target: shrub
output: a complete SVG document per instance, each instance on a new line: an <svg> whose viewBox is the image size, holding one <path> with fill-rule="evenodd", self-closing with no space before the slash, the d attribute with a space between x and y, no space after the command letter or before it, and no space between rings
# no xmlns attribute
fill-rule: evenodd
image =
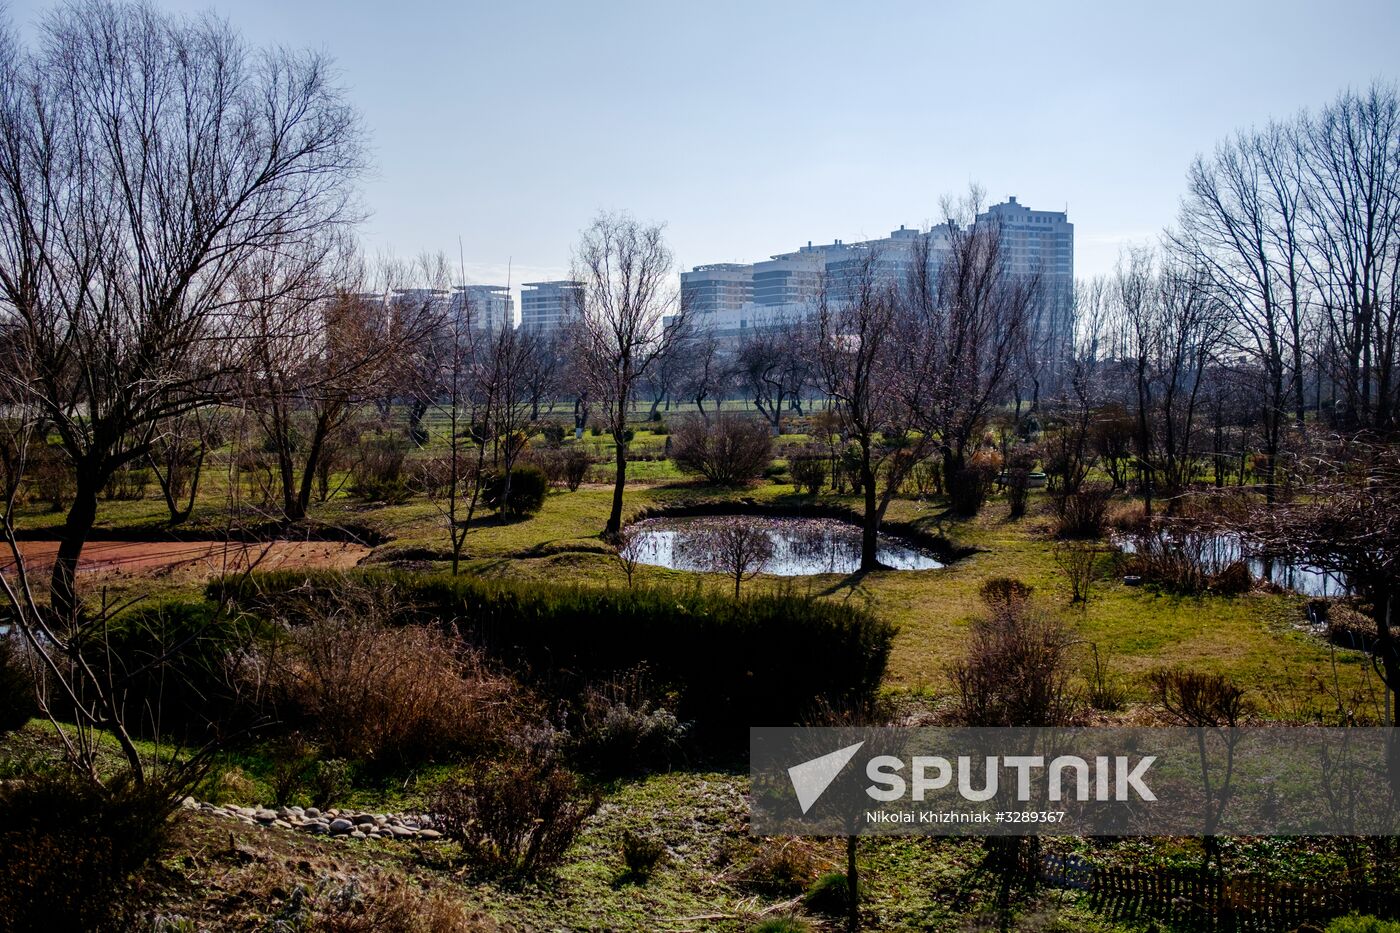
<svg viewBox="0 0 1400 933"><path fill-rule="evenodd" d="M478 760L463 774L439 785L429 806L447 836L460 843L464 854L480 868L491 873L518 876L531 876L558 866L587 819L599 806L599 796L585 792L576 777L543 752L521 753L496 764Z"/></svg>
<svg viewBox="0 0 1400 933"><path fill-rule="evenodd" d="M1086 673L1087 691L1087 699L1091 708L1105 712L1115 712L1121 710L1126 702L1126 694L1117 676L1112 672L1107 663L1107 659L1101 656L1097 644L1091 644L1091 665Z"/></svg>
<svg viewBox="0 0 1400 933"><path fill-rule="evenodd" d="M1025 515L1029 501L1030 481L1030 467L1022 465L1010 467L1006 474L1006 486L1010 518L1019 519Z"/></svg>
<svg viewBox="0 0 1400 933"><path fill-rule="evenodd" d="M678 753L687 728L672 711L649 697L645 672L638 670L601 685L587 688L579 707L577 728L571 744L572 755L580 766L606 776L618 776L670 765Z"/></svg>
<svg viewBox="0 0 1400 933"><path fill-rule="evenodd" d="M315 736L328 756L376 762L432 760L459 750L495 746L513 725L509 712L520 704L516 689L509 679L488 674L480 659L440 629L416 624L393 628L386 623L384 606L379 595L354 590L336 601L314 608L307 623L291 628L285 644L265 653L260 665L285 720Z"/></svg>
<svg viewBox="0 0 1400 933"><path fill-rule="evenodd" d="M541 425L540 430L542 435L549 446L557 448L562 444L565 433L565 429L563 425L554 421L547 421Z"/></svg>
<svg viewBox="0 0 1400 933"><path fill-rule="evenodd" d="M1077 491L1064 493L1056 497L1055 504L1058 521L1057 533L1062 537L1077 538L1101 538L1107 527L1108 512L1112 493L1111 487L1103 484L1083 484Z"/></svg>
<svg viewBox="0 0 1400 933"><path fill-rule="evenodd" d="M880 688L895 628L854 604L786 594L751 596L740 603L715 593L654 588L609 589L445 575L369 570L353 573L286 571L224 577L207 588L211 598L228 598L253 610L296 618L317 612L353 581L382 588L392 599L394 623L456 621L454 631L544 690L573 697L588 683L597 683L644 664L659 688L676 691L676 717L695 723L695 731L729 742L751 725L799 724L821 698L839 706L859 707L871 700Z"/></svg>
<svg viewBox="0 0 1400 933"><path fill-rule="evenodd" d="M0 852L4 853L5 869L0 874L0 925L19 930L73 930L106 927L121 915L120 899L128 879L154 859L160 851L177 797L156 780L141 788L130 782L118 782L102 788L66 777L43 777L0 783Z"/></svg>
<svg viewBox="0 0 1400 933"><path fill-rule="evenodd" d="M1253 587L1253 576L1246 562L1242 561L1233 561L1218 573L1211 576L1208 584L1211 592L1218 595L1231 596L1241 595L1249 592Z"/></svg>
<svg viewBox="0 0 1400 933"><path fill-rule="evenodd" d="M360 457L351 470L352 479L349 491L355 497L365 501L395 503L406 501L412 493L405 469L406 451L403 444L396 439L383 439L369 442L362 449Z"/></svg>
<svg viewBox="0 0 1400 933"><path fill-rule="evenodd" d="M1061 622L1024 600L1010 600L990 605L988 615L973 622L971 639L965 659L952 666L951 675L957 689L955 716L961 725L1012 727L1053 726L1070 724L1077 712L1078 700L1070 685L1070 651L1073 639Z"/></svg>
<svg viewBox="0 0 1400 933"><path fill-rule="evenodd" d="M114 471L103 488L104 497L110 500L132 501L144 498L152 479L152 474L149 468L137 466L128 463Z"/></svg>
<svg viewBox="0 0 1400 933"><path fill-rule="evenodd" d="M812 912L830 917L845 917L849 911L851 898L847 875L837 872L831 872L820 877L804 895L803 904Z"/></svg>
<svg viewBox="0 0 1400 933"><path fill-rule="evenodd" d="M1076 543L1060 543L1055 546L1053 553L1056 564L1065 575L1070 585L1072 603L1088 604L1093 584L1098 577L1100 550L1095 546Z"/></svg>
<svg viewBox="0 0 1400 933"><path fill-rule="evenodd" d="M311 772L311 780L310 793L312 805L318 808L326 808L341 802L349 793L353 786L353 771L348 761L336 758L318 760Z"/></svg>
<svg viewBox="0 0 1400 933"><path fill-rule="evenodd" d="M565 453L563 460L563 475L565 483L570 492L576 491L585 479L593 463L593 459L586 449L579 445L571 446Z"/></svg>
<svg viewBox="0 0 1400 933"><path fill-rule="evenodd" d="M625 877L634 880L647 880L666 855L665 845L654 836L629 830L623 833L621 847L625 868Z"/></svg>
<svg viewBox="0 0 1400 933"><path fill-rule="evenodd" d="M986 579L979 589L980 598L989 607L996 608L1004 604L1024 602L1030 598L1033 587L1019 580L1005 577L994 577Z"/></svg>
<svg viewBox="0 0 1400 933"><path fill-rule="evenodd" d="M402 883L392 876L387 879L377 873L366 877L351 877L340 881L334 876L328 877L307 896L293 896L267 928L275 930L312 930L322 933L483 933L500 929L494 924L469 916L461 906L440 894L424 892L414 885Z"/></svg>
<svg viewBox="0 0 1400 933"><path fill-rule="evenodd" d="M241 689L238 665L254 644L271 630L261 619L223 611L209 602L169 601L138 608L116 616L103 639L96 639L84 649L85 659L101 677L123 683L125 718L129 728L144 736L166 735L194 744L203 744L215 731L246 727L263 711L250 707Z"/></svg>
<svg viewBox="0 0 1400 933"><path fill-rule="evenodd" d="M1179 725L1190 727L1236 727L1249 715L1250 706L1246 700L1244 689L1222 674L1168 667L1148 674L1148 683L1157 707Z"/></svg>
<svg viewBox="0 0 1400 933"><path fill-rule="evenodd" d="M33 677L17 637L13 635L0 635L0 735L22 728L38 712L38 708Z"/></svg>
<svg viewBox="0 0 1400 933"><path fill-rule="evenodd" d="M954 514L967 518L977 515L983 507L990 492L992 484L999 469L999 457L992 452L980 452L948 478L949 505Z"/></svg>
<svg viewBox="0 0 1400 933"><path fill-rule="evenodd" d="M810 495L818 495L827 481L827 466L828 458L824 452L814 449L802 449L790 453L788 458L789 470L794 486Z"/></svg>
<svg viewBox="0 0 1400 933"><path fill-rule="evenodd" d="M679 469L686 473L703 475L709 482L719 485L738 485L760 476L771 460L772 438L767 425L759 420L729 413L716 413L709 423L695 416L681 420L672 437L672 458Z"/></svg>
<svg viewBox="0 0 1400 933"><path fill-rule="evenodd" d="M535 465L523 464L512 468L509 473L497 472L489 474L483 482L482 497L486 505L502 514L518 517L533 515L541 509L548 491L549 482L545 472Z"/></svg>
<svg viewBox="0 0 1400 933"><path fill-rule="evenodd" d="M802 893L820 876L824 863L812 841L807 839L774 837L762 840L760 849L756 857L732 876L737 883L771 897L790 897Z"/></svg>
<svg viewBox="0 0 1400 933"><path fill-rule="evenodd" d="M32 479L35 494L49 504L50 511L57 512L65 509L75 490L75 476L70 462L60 447L41 443L35 445L28 458L27 473Z"/></svg>

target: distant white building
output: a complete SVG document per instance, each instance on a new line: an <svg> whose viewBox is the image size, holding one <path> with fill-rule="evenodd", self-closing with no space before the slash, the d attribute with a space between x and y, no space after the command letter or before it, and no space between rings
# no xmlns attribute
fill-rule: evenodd
<svg viewBox="0 0 1400 933"><path fill-rule="evenodd" d="M1042 296L1039 319L1033 322L1034 332L1043 343L1043 352L1053 361L1062 357L1073 345L1074 227L1067 219L1066 212L1040 211L1027 208L1012 195L1006 202L992 206L976 218L978 223L994 223L998 226L1003 252L1007 256L1009 269L1013 274L1039 276Z"/></svg>
<svg viewBox="0 0 1400 933"><path fill-rule="evenodd" d="M581 295L582 284L576 281L561 280L557 281L522 283L520 305L521 315L520 328L544 336L553 336L558 333L569 315L576 307Z"/></svg>
<svg viewBox="0 0 1400 933"><path fill-rule="evenodd" d="M516 327L514 300L506 286L488 285L455 286L453 297L453 309L455 313L461 313L464 302L470 307L472 326L493 331Z"/></svg>
<svg viewBox="0 0 1400 933"><path fill-rule="evenodd" d="M851 243L812 244L751 264L710 264L681 273L681 291L698 325L733 345L749 330L810 315L823 288L835 300L840 300L845 283L863 267L873 249L879 274L901 282L911 267L919 240L927 239L929 260L935 274L948 254L950 230L944 225L925 231L902 226L885 238ZM1037 330L1057 344L1072 340L1071 298L1073 290L1073 228L1064 212L1031 211L1011 196L1006 203L994 205L976 218L976 223L996 223L1012 274L1039 274L1045 299Z"/></svg>

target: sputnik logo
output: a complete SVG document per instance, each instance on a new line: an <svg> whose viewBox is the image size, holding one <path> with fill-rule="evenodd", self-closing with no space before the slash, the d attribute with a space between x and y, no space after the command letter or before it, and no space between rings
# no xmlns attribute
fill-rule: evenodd
<svg viewBox="0 0 1400 933"><path fill-rule="evenodd" d="M804 762L789 768L788 773L803 814L808 812L864 744L862 741L822 756Z"/></svg>

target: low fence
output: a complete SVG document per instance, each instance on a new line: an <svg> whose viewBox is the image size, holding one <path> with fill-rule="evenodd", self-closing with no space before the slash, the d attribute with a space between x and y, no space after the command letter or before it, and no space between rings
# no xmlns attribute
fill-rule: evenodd
<svg viewBox="0 0 1400 933"><path fill-rule="evenodd" d="M1048 885L1086 891L1095 910L1117 919L1155 919L1179 929L1249 933L1324 928L1332 918L1352 912L1393 917L1400 909L1400 899L1394 890L1343 876L1324 884L1302 884L1242 875L1217 874L1169 868L1137 869L1095 867L1075 857L1046 856L1041 863L1040 880Z"/></svg>

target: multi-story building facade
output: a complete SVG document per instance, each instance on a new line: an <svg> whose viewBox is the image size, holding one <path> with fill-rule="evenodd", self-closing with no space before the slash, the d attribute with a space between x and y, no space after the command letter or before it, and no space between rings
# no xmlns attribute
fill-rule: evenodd
<svg viewBox="0 0 1400 933"><path fill-rule="evenodd" d="M751 265L733 264L699 266L681 274L682 295L692 297L689 306L699 324L729 344L737 343L749 329L810 315L823 291L829 300L839 301L868 262L875 261L878 275L902 282L919 255L926 255L935 275L949 253L951 230L944 224L925 231L902 226L887 237L853 243L811 244ZM996 224L1011 274L1040 276L1044 299L1036 330L1054 344L1072 340L1073 228L1064 212L1031 211L1012 197L977 216L975 224ZM923 241L928 250L915 250Z"/></svg>
<svg viewBox="0 0 1400 933"><path fill-rule="evenodd" d="M697 267L681 276L681 299L683 304L692 314L706 315L720 312L735 311L753 300L753 268L751 264L717 263Z"/></svg>
<svg viewBox="0 0 1400 933"><path fill-rule="evenodd" d="M464 307L470 309L470 319L473 327L494 331L516 327L514 300L506 286L488 285L455 286L452 297L454 313L462 314Z"/></svg>
<svg viewBox="0 0 1400 933"><path fill-rule="evenodd" d="M1032 322L1032 332L1040 343L1040 354L1050 362L1064 358L1073 343L1074 229L1065 212L1030 210L1011 195L1006 202L992 206L976 218L977 224L992 223L996 225L1009 272L1019 275L1038 275L1041 296L1037 319Z"/></svg>
<svg viewBox="0 0 1400 933"><path fill-rule="evenodd" d="M581 295L582 283L566 280L522 283L520 304L521 314L520 328L544 336L554 336L559 332L570 314L574 313Z"/></svg>

